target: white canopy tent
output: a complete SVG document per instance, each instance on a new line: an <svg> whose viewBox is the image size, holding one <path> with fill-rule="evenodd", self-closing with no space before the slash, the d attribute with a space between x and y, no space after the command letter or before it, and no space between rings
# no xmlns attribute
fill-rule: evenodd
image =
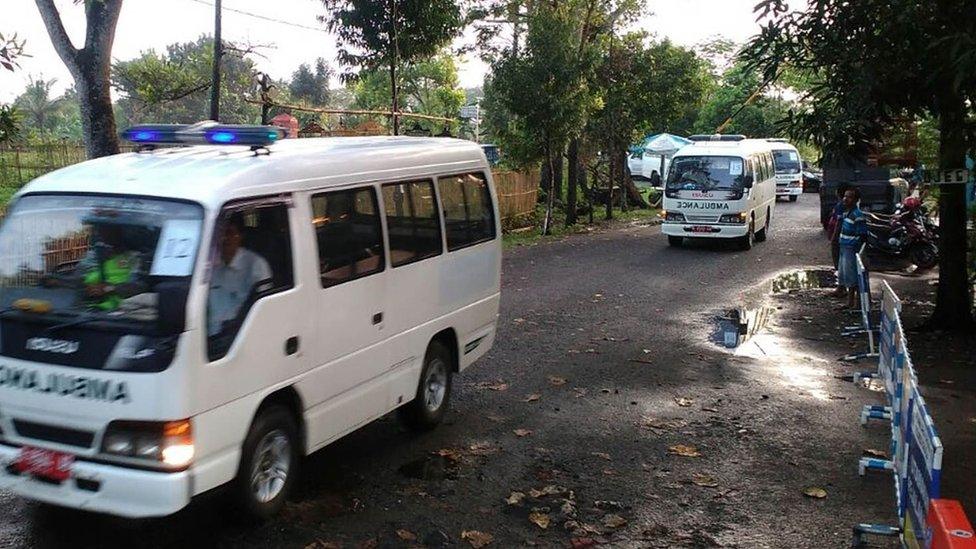
<svg viewBox="0 0 976 549"><path fill-rule="evenodd" d="M683 147L693 142L682 137L666 133L648 136L643 143L643 150L642 177L650 179L652 172L656 170L664 181L670 161L674 154Z"/></svg>

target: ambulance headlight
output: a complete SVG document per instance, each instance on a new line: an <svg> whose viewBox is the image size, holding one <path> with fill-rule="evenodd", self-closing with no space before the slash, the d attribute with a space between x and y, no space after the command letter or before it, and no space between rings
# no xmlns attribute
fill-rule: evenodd
<svg viewBox="0 0 976 549"><path fill-rule="evenodd" d="M747 219L747 214L743 212L744 213L729 214L725 214L721 216L719 221L720 223L741 224L745 223Z"/></svg>
<svg viewBox="0 0 976 549"><path fill-rule="evenodd" d="M192 461L194 454L194 447L190 420L169 422L148 422L114 421L109 425L103 438L102 452L110 456L149 462L156 464L168 469L179 469L187 467Z"/></svg>

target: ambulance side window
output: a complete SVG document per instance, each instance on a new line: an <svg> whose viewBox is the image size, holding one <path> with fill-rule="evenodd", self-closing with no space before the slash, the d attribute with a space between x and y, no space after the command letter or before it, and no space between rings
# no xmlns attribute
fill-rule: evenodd
<svg viewBox="0 0 976 549"><path fill-rule="evenodd" d="M292 250L289 224L288 205L278 200L267 200L224 207L215 227L209 272L209 288L207 306L208 355L211 361L222 358L229 350L255 302L266 297L294 287Z"/></svg>

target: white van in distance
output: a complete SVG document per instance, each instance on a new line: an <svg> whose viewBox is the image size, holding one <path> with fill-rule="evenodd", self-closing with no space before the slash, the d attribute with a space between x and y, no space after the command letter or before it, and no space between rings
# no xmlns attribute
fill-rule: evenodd
<svg viewBox="0 0 976 549"><path fill-rule="evenodd" d="M767 238L775 204L775 177L772 154L769 144L763 140L753 140L737 135L702 135L689 138L695 142L682 148L672 158L665 187L665 193L662 232L667 235L670 246L681 246L686 238L716 238L736 241L744 249L750 249L755 241L763 241Z"/></svg>
<svg viewBox="0 0 976 549"><path fill-rule="evenodd" d="M796 202L803 192L802 171L802 159L798 150L784 139L776 138L765 140L770 143L773 155L776 173L776 197L787 197L792 202Z"/></svg>
<svg viewBox="0 0 976 549"><path fill-rule="evenodd" d="M165 516L180 510L196 495L228 483L244 511L263 518L279 510L296 478L301 458L396 408L410 426L424 430L439 423L448 409L453 378L490 350L495 337L500 291L501 235L491 172L478 144L452 139L404 138L340 138L281 140L277 128L203 125L143 126L124 133L145 150L84 162L38 178L16 195L0 231L0 488L42 502L129 517ZM152 149L158 144L202 143L209 145Z"/></svg>

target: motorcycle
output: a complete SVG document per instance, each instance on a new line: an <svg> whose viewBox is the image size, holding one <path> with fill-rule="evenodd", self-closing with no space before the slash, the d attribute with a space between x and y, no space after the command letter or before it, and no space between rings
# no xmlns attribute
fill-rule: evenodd
<svg viewBox="0 0 976 549"><path fill-rule="evenodd" d="M906 258L913 263L921 270L931 269L937 265L939 257L938 234L938 227L928 218L926 210L919 199L913 197L908 199L896 209L895 213L890 215L866 214L868 221L867 245L869 250L875 250L895 257Z"/></svg>

